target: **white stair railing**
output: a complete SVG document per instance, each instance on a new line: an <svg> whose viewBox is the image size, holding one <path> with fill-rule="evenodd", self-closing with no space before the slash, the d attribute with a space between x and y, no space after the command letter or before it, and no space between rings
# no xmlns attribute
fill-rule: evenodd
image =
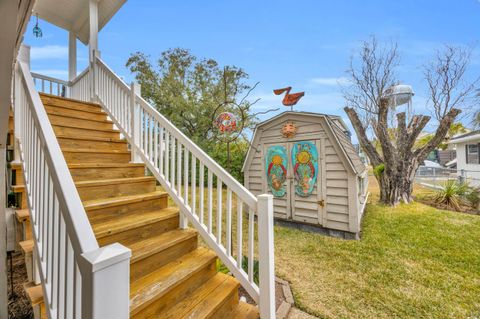
<svg viewBox="0 0 480 319"><path fill-rule="evenodd" d="M95 92L93 99L100 103L115 124L130 143L134 157L138 157L142 160L180 208L181 214L181 227L187 227L187 219L199 232L210 247L217 253L219 257L259 306L261 318L268 319L275 318L274 262L273 239L273 199L271 195L261 195L256 197L251 193L145 100L140 97L134 86L127 86L101 59L97 58L90 68L95 74L95 87L90 91ZM259 286L255 282L254 258L259 260ZM247 256L247 268L243 269L244 256ZM214 198L214 183L216 183L216 198ZM259 220L255 224L255 214Z"/></svg>
<svg viewBox="0 0 480 319"><path fill-rule="evenodd" d="M84 101L89 101L91 97L91 78L89 75L89 68L87 68L82 72L73 80L69 84L69 98L76 99Z"/></svg>
<svg viewBox="0 0 480 319"><path fill-rule="evenodd" d="M15 133L23 169L30 213L37 272L35 281L42 284L43 298L50 319L63 318L103 319L108 318L129 318L129 263L131 251L118 243L99 248L98 244L54 133L30 73L27 63L18 61L15 74L15 100L14 105Z"/></svg>
<svg viewBox="0 0 480 319"><path fill-rule="evenodd" d="M44 93L47 93L52 95L56 95L62 97L67 97L67 88L69 84L67 81L32 72L31 73L37 91Z"/></svg>

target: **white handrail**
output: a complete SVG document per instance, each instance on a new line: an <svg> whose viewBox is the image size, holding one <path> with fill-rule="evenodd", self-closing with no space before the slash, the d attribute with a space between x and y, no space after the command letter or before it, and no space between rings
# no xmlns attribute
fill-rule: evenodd
<svg viewBox="0 0 480 319"><path fill-rule="evenodd" d="M90 90L91 88L91 79L89 75L89 69L88 67L83 71L74 79L69 83L69 98L76 99L85 101L89 101L91 94Z"/></svg>
<svg viewBox="0 0 480 319"><path fill-rule="evenodd" d="M153 107L124 82L101 60L101 59L97 58L92 69L95 76L92 92L96 92L94 99L99 102L112 120L129 142L136 157L140 157L179 207L181 212L181 227L186 227L188 219L250 295L259 305L261 317L269 319L275 317L274 271L273 256L273 200L271 195L262 195L257 198L227 172ZM254 282L254 258L258 258L260 271L259 286ZM214 179L217 184L216 208L214 211L213 186ZM243 269L244 248L248 259L248 269ZM222 186L226 186L225 208L222 204L224 198ZM255 213L258 217L258 226L255 232ZM204 176L207 176L207 187L204 192ZM247 236L241 236L244 229ZM244 210L249 218L244 218ZM197 184L200 191L197 195ZM237 206L232 205L236 200ZM236 218L232 218L236 211ZM233 230L236 225L236 234ZM247 227L242 227L245 222Z"/></svg>
<svg viewBox="0 0 480 319"><path fill-rule="evenodd" d="M36 73L32 72L31 71L31 75L33 79L33 82L38 91L49 94L64 97L68 96L66 90L69 85L68 81L63 80Z"/></svg>
<svg viewBox="0 0 480 319"><path fill-rule="evenodd" d="M129 286L129 266L130 250L118 244L113 244L100 249L55 135L27 65L19 60L15 75L15 100L14 114L16 126L15 133L18 142L30 212L32 232L39 278L35 280L42 283L44 300L49 318L128 318ZM112 280L112 274L117 276Z"/></svg>

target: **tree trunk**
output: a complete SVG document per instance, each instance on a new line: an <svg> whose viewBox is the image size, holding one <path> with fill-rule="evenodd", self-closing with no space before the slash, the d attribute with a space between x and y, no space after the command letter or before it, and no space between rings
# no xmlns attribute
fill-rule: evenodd
<svg viewBox="0 0 480 319"><path fill-rule="evenodd" d="M383 103L381 109L378 121L373 123L374 130L379 139L381 146L381 153L376 149L368 138L365 130L357 114L354 109L346 107L345 111L349 117L356 132L361 146L369 158L374 168L382 164L384 165L384 170L379 176L375 176L379 184L380 192L380 202L390 205L398 205L400 202L409 203L413 201L412 193L414 180L419 164L423 162L428 154L437 147L446 135L450 126L456 117L461 111L457 109L451 109L447 114L440 122L436 131L432 139L424 146L418 149L414 149L415 142L421 132L428 122L431 117L419 115L415 116L407 123L406 116L404 112L397 114L398 127L396 129L396 133L395 144L391 141L388 132L387 122L385 117L386 107Z"/></svg>

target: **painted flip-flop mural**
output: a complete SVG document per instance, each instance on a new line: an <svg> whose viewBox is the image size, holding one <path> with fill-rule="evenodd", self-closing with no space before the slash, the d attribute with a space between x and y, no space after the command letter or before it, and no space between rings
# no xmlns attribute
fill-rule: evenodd
<svg viewBox="0 0 480 319"><path fill-rule="evenodd" d="M317 149L314 143L307 141L295 143L292 150L292 162L295 180L295 193L300 196L305 197L309 196L312 193L316 183L318 168L318 154Z"/></svg>
<svg viewBox="0 0 480 319"><path fill-rule="evenodd" d="M282 146L275 145L275 146L268 147L266 157L265 156L266 164L266 171L268 186L272 194L276 197L283 197L286 193L286 186L284 183L286 179L287 174L287 170L286 170L288 163L286 148Z"/></svg>

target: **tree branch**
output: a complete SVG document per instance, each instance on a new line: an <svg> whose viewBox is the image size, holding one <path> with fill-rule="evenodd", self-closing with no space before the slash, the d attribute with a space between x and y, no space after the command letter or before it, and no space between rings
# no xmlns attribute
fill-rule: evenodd
<svg viewBox="0 0 480 319"><path fill-rule="evenodd" d="M461 110L453 108L444 116L439 125L432 139L424 146L420 148L415 151L414 156L419 162L423 162L427 155L437 147L443 140L448 132L449 129L452 124L457 116L457 115L461 113Z"/></svg>
<svg viewBox="0 0 480 319"><path fill-rule="evenodd" d="M360 144L363 150L365 151L372 162L373 165L376 166L384 162L383 160L373 145L368 138L365 130L356 112L353 108L345 107L344 110L349 118L354 128Z"/></svg>

